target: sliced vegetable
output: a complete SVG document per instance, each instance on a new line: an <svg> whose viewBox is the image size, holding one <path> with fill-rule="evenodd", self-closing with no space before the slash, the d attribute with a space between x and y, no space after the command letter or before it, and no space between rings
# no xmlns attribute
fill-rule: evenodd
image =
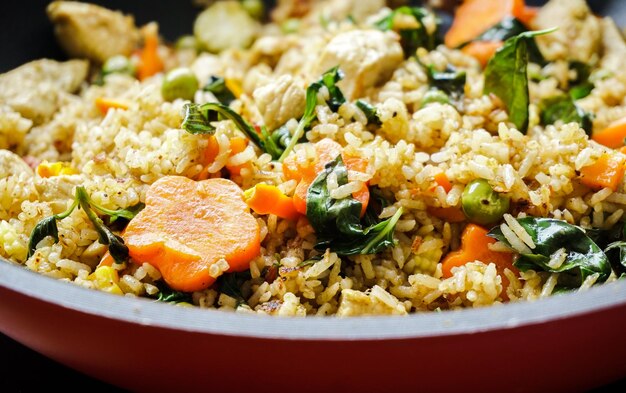
<svg viewBox="0 0 626 393"><path fill-rule="evenodd" d="M315 109L317 105L317 95L322 87L326 87L329 92L329 99L325 102L334 112L345 102L345 98L338 86L336 84L343 78L343 74L338 67L333 67L324 73L319 81L313 83L306 89L306 104L304 113L290 141L279 158L280 163L286 158L293 149L293 148L303 136L306 129L310 127L311 123L316 119Z"/></svg>
<svg viewBox="0 0 626 393"><path fill-rule="evenodd" d="M581 228L560 220L546 218L524 217L517 220L531 238L535 246L530 253L521 253L515 262L515 266L523 271L532 270L545 271L559 274L558 285L570 288L579 287L586 278L593 274L598 274L597 282L604 282L611 273L611 267L607 257L591 238ZM499 227L495 227L489 232L489 236L511 246ZM551 259L558 260L556 253L563 253L562 263L551 263Z"/></svg>
<svg viewBox="0 0 626 393"><path fill-rule="evenodd" d="M508 212L510 205L510 201L509 197L503 195L493 190L488 181L484 179L477 179L467 184L462 194L461 201L463 211L468 220L475 223L483 225L492 224L501 220L504 214Z"/></svg>
<svg viewBox="0 0 626 393"><path fill-rule="evenodd" d="M259 183L245 192L244 195L245 200L249 207L258 214L264 215L269 214L273 214L281 218L292 220L296 220L300 217L300 213L295 209L292 197L288 197L279 189L275 186Z"/></svg>
<svg viewBox="0 0 626 393"><path fill-rule="evenodd" d="M440 41L438 37L439 31L439 21L427 8L417 7L402 6L397 8L387 16L375 23L376 27L384 31L394 30L398 32L401 38L401 43L404 53L407 58L415 55L417 49L423 47L430 51L436 48ZM429 32L425 21L427 17L432 17L436 24L434 31ZM414 23L407 23L405 17L414 17ZM403 19L401 23L397 23L398 19Z"/></svg>
<svg viewBox="0 0 626 393"><path fill-rule="evenodd" d="M565 124L573 122L578 123L590 136L592 129L592 115L578 106L570 95L563 94L558 96L552 97L545 99L540 103L539 107L541 115L541 122L545 125L553 124L559 120L563 121Z"/></svg>
<svg viewBox="0 0 626 393"><path fill-rule="evenodd" d="M176 99L193 100L195 94L199 87L199 83L197 78L193 72L188 67L180 67L182 68L177 68L170 71L164 77L161 88L161 92L162 96L165 101L172 101Z"/></svg>
<svg viewBox="0 0 626 393"><path fill-rule="evenodd" d="M488 63L485 72L484 94L493 93L503 101L509 112L509 118L519 131L525 133L528 127L529 109L529 98L527 69L529 40L536 36L550 33L556 29L536 31L522 33L506 41L503 47L498 50Z"/></svg>
<svg viewBox="0 0 626 393"><path fill-rule="evenodd" d="M99 97L95 99L94 103L102 115L106 115L110 109L114 109L113 108L125 110L129 108L129 103L125 101L115 99L111 99L102 97Z"/></svg>
<svg viewBox="0 0 626 393"><path fill-rule="evenodd" d="M180 176L166 176L152 184L146 195L146 206L127 226L123 235L133 261L148 262L160 271L166 283L174 290L189 292L205 289L211 285L220 274L226 271L243 271L249 267L249 262L260 253L260 230L258 224L243 199L243 192L236 184L229 180L220 178L204 180L197 182Z"/></svg>
<svg viewBox="0 0 626 393"><path fill-rule="evenodd" d="M130 220L134 217L136 210L130 209L111 210L103 208L95 204L89 197L84 187L80 186L76 188L74 202L66 212L42 219L35 227L31 233L29 241L29 248L28 257L33 255L37 245L43 239L48 236L52 236L55 242L59 242L57 222L69 216L76 207L82 208L85 213L94 226L99 236L100 243L109 246L109 253L117 263L121 263L127 260L128 256L128 250L122 239L111 231L104 223L94 212L93 209L111 217L110 222L112 223L119 218L122 217Z"/></svg>
<svg viewBox="0 0 626 393"><path fill-rule="evenodd" d="M477 59L483 68L488 64L490 59L494 56L495 52L503 46L503 41L473 41L468 44L462 48L462 52Z"/></svg>
<svg viewBox="0 0 626 393"><path fill-rule="evenodd" d="M598 158L594 164L581 168L580 173L580 179L581 183L591 188L596 190L604 188L609 188L614 191L616 191L624 176L626 158L620 154L611 154L605 153Z"/></svg>
<svg viewBox="0 0 626 393"><path fill-rule="evenodd" d="M361 223L360 216L362 203L350 196L342 199L332 199L328 187L328 178L332 173L336 178L339 186L348 184L348 173L340 154L336 159L326 165L324 171L319 174L308 189L306 200L306 214L317 235L317 242L315 246L318 250L330 249L340 255L369 254L380 252L394 244L393 236L394 228L402 213L401 207L394 216L386 220L371 224L365 228Z"/></svg>
<svg viewBox="0 0 626 393"><path fill-rule="evenodd" d="M625 145L626 135L626 117L613 122L609 126L602 130L593 132L592 139L597 142L608 147L617 149Z"/></svg>
<svg viewBox="0 0 626 393"><path fill-rule="evenodd" d="M513 253L493 251L488 247L497 241L489 237L487 229L474 224L468 224L463 232L461 240L461 248L457 251L450 252L442 261L442 272L444 278L452 277L452 268L462 266L469 262L480 261L487 264L493 262L502 278L505 294L508 284L508 280L503 273L506 268L517 274L518 270L514 267L513 260Z"/></svg>
<svg viewBox="0 0 626 393"><path fill-rule="evenodd" d="M497 1L489 0L466 0L457 8L452 25L445 36L445 45L451 48L456 48L463 44L475 39L492 27L511 17L525 17L525 6L523 0L501 0Z"/></svg>
<svg viewBox="0 0 626 393"><path fill-rule="evenodd" d="M145 27L142 30L144 41L144 45L140 52L139 59L139 63L137 69L137 75L140 80L143 80L156 74L164 70L163 62L158 52L159 42L157 24L150 24Z"/></svg>
<svg viewBox="0 0 626 393"><path fill-rule="evenodd" d="M219 102L223 104L228 106L231 102L235 100L236 98L232 91L228 87L225 82L224 78L216 76L211 76L208 81L206 85L201 89L212 93Z"/></svg>

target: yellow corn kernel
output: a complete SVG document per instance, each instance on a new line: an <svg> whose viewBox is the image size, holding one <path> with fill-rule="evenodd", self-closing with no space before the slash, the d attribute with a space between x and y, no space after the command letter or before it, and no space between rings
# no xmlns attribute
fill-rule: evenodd
<svg viewBox="0 0 626 393"><path fill-rule="evenodd" d="M96 288L105 292L121 295L123 295L123 291L119 287L117 284L119 282L119 278L118 274L116 270L109 266L99 266L88 278L93 281Z"/></svg>
<svg viewBox="0 0 626 393"><path fill-rule="evenodd" d="M51 163L47 161L44 161L38 165L36 171L39 176L45 178L56 176L77 174L79 172L71 167L69 163L61 162L57 162Z"/></svg>
<svg viewBox="0 0 626 393"><path fill-rule="evenodd" d="M227 88L231 91L236 98L239 98L243 93L243 89L238 81L234 79L225 79L225 84Z"/></svg>

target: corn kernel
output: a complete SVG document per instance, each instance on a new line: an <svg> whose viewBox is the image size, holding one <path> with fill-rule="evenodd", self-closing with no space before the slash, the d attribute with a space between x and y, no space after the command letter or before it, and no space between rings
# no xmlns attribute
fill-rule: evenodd
<svg viewBox="0 0 626 393"><path fill-rule="evenodd" d="M61 162L57 162L51 163L47 161L43 161L42 163L37 166L37 174L41 177L46 178L56 176L77 174L79 172L77 170L71 167L69 163Z"/></svg>
<svg viewBox="0 0 626 393"><path fill-rule="evenodd" d="M100 266L90 275L87 277L93 281L96 288L105 292L121 295L123 295L123 292L117 284L119 282L119 278L118 274L116 270L109 266Z"/></svg>

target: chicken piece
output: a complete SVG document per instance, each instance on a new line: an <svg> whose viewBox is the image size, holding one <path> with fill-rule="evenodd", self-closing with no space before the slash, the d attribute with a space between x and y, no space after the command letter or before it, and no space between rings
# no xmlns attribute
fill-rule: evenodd
<svg viewBox="0 0 626 393"><path fill-rule="evenodd" d="M48 17L54 25L54 30L60 45L71 57L86 58L100 64L104 63L108 59L116 55L129 56L133 50L139 43L140 35L132 16L128 16L116 11L112 11L96 5L69 1L54 1L47 8Z"/></svg>
<svg viewBox="0 0 626 393"><path fill-rule="evenodd" d="M23 201L36 199L37 195L36 191L32 184L32 180L34 173L28 164L19 156L7 150L0 150L0 220L6 220L16 217L21 210L21 205Z"/></svg>
<svg viewBox="0 0 626 393"><path fill-rule="evenodd" d="M32 126L33 122L30 120L24 118L10 107L0 105L0 149L4 149L17 150L22 146L25 136Z"/></svg>
<svg viewBox="0 0 626 393"><path fill-rule="evenodd" d="M0 75L0 104L6 104L26 118L31 119L36 124L40 124L49 120L52 116L62 105L64 93L72 93L76 91L87 76L89 63L83 60L71 60L64 63L46 59L42 59L28 63L4 74Z"/></svg>
<svg viewBox="0 0 626 393"><path fill-rule="evenodd" d="M359 291L350 289L346 289L342 290L339 306L337 312L337 316L379 315L407 315L406 309L402 303L396 298L382 288L376 285L372 289L369 293Z"/></svg>
<svg viewBox="0 0 626 393"><path fill-rule="evenodd" d="M284 75L276 80L256 89L253 94L254 100L263 117L266 126L271 130L278 128L292 118L299 118L304 113L305 105L305 90L291 75Z"/></svg>
<svg viewBox="0 0 626 393"><path fill-rule="evenodd" d="M344 79L338 84L344 94L350 101L362 96L366 89L385 82L403 60L403 52L398 40L398 36L394 33L375 30L353 30L335 36L326 46L322 52L321 57L316 69L317 73L321 74L333 67L338 65L344 73Z"/></svg>
<svg viewBox="0 0 626 393"><path fill-rule="evenodd" d="M533 28L537 30L559 27L552 33L539 36L536 39L542 53L547 60L551 61L560 59L567 60L576 60L587 63L597 58L601 43L601 24L600 19L594 16L584 0L551 0L545 6L541 8L533 22Z"/></svg>
<svg viewBox="0 0 626 393"><path fill-rule="evenodd" d="M611 71L618 75L623 75L623 66L622 62L626 59L626 42L620 31L611 18L607 17L602 20L603 38L603 57L601 61L601 67Z"/></svg>

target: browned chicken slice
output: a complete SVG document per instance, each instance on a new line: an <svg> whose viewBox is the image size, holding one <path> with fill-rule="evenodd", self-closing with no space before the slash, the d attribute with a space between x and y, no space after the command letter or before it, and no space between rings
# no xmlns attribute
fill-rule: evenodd
<svg viewBox="0 0 626 393"><path fill-rule="evenodd" d="M109 58L116 55L130 55L139 42L140 35L132 16L125 15L117 11L112 11L102 7L91 4L68 1L55 1L50 4L47 9L48 16L54 25L55 34L62 48L72 57L89 59L97 63L103 63Z"/></svg>

